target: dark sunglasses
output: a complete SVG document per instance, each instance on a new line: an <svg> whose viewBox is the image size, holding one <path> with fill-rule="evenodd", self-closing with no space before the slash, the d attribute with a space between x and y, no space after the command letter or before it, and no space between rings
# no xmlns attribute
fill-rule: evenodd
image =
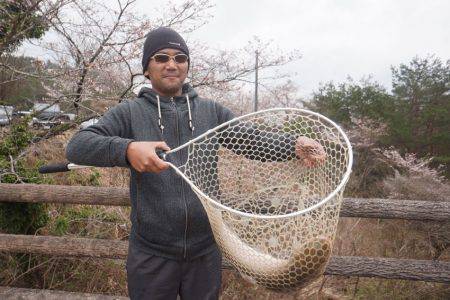
<svg viewBox="0 0 450 300"><path fill-rule="evenodd" d="M185 54L181 53L174 55L174 56L162 53L157 53L151 57L155 62L160 63L165 63L169 62L170 59L172 59L178 64L186 63L189 59L189 57Z"/></svg>

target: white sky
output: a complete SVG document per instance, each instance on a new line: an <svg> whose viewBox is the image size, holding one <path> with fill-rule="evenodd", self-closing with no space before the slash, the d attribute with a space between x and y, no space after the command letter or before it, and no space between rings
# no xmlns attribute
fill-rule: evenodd
<svg viewBox="0 0 450 300"><path fill-rule="evenodd" d="M407 63L416 55L424 57L428 54L433 54L445 61L450 58L450 0L317 0L313 1L297 0L212 0L215 5L209 12L213 16L208 23L187 37L188 40L196 39L216 49L229 49L242 47L255 36L265 40L273 40L272 45L287 51L298 49L303 57L298 61L286 66L283 70L295 74L292 79L298 85L300 95L306 96L319 87L319 83L331 81L338 83L345 81L349 75L355 80L370 75L390 91L391 85L391 66L397 66L401 63ZM138 0L135 5L138 12L153 15L156 7L163 8L168 1L158 0ZM174 0L176 4L183 0Z"/></svg>
<svg viewBox="0 0 450 300"><path fill-rule="evenodd" d="M209 23L193 34L193 38L207 42L215 48L237 48L242 46L255 35L265 40L273 40L273 45L286 50L298 49L303 57L298 61L289 65L285 69L298 74L292 78L300 88L300 95L307 95L318 88L320 82L344 82L348 75L357 80L364 76L371 75L377 81L390 90L391 86L391 66L397 66L401 63L407 63L416 55L424 57L428 54L434 54L444 60L450 59L450 0L317 0L313 1L295 0L216 0L211 12L213 16ZM137 4L144 9L151 9L153 2L142 0Z"/></svg>

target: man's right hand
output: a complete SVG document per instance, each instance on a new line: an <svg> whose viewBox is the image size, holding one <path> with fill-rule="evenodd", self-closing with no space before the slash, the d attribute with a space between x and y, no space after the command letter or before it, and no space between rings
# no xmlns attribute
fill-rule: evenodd
<svg viewBox="0 0 450 300"><path fill-rule="evenodd" d="M136 171L141 172L149 172L158 173L169 168L169 164L158 157L156 153L156 149L160 149L166 151L170 150L166 143L161 141L162 142L131 142L128 146L126 154L128 160L131 165Z"/></svg>

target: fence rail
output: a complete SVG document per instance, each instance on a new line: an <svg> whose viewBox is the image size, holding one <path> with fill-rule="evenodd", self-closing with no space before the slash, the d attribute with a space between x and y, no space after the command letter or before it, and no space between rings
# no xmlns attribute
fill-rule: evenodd
<svg viewBox="0 0 450 300"><path fill-rule="evenodd" d="M365 277L377 277L391 279L416 280L438 282L450 283L450 262L421 260L383 258L358 257L342 256L335 256L330 259L325 272L326 275L356 276ZM128 245L128 241L64 237L37 236L0 234L0 251L24 253L33 253L46 254L54 256L73 257L87 257L121 259L125 259L127 255ZM232 268L228 263L224 263L223 268L228 269Z"/></svg>
<svg viewBox="0 0 450 300"><path fill-rule="evenodd" d="M0 286L0 299L5 300L71 300L129 300L128 297L106 295L86 293L78 293L63 291L52 290L30 289L10 287L4 287Z"/></svg>
<svg viewBox="0 0 450 300"><path fill-rule="evenodd" d="M0 184L0 202L31 202L54 203L77 204L120 206L126 206L130 205L129 198L129 192L127 188L104 187L76 186L67 186L24 184L19 185L15 184ZM388 219L399 219L429 221L450 221L450 202L420 201L389 199L369 198L344 198L341 209L340 216L345 217L379 218Z"/></svg>

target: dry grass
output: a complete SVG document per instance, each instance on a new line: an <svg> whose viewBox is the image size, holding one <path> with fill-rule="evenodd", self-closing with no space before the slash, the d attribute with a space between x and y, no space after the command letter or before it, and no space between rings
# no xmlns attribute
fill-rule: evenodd
<svg viewBox="0 0 450 300"><path fill-rule="evenodd" d="M124 261L118 260L84 258L86 259L69 259L39 255L9 255L4 253L0 253L0 261L2 261L4 267L0 273L0 285L28 288L65 290L68 291L98 293L116 295L124 295L126 288L126 275L124 271Z"/></svg>
<svg viewBox="0 0 450 300"><path fill-rule="evenodd" d="M384 257L418 259L428 260L437 259L450 262L450 222L428 222L397 220L378 220L341 218L334 251L334 255L377 256ZM450 295L449 285L435 283L367 278L354 278L348 279L331 277L330 281L337 286L341 286L343 292L355 299L448 299ZM431 173L426 170L412 173L407 170L402 176L397 172L383 181L383 192L393 198L411 200L442 201L450 201L449 197L450 185L440 178L430 176Z"/></svg>
<svg viewBox="0 0 450 300"><path fill-rule="evenodd" d="M288 292L276 292L265 289L243 280L236 271L227 270L223 272L222 288L221 299L226 300L256 299L273 300L286 300L315 299L319 300L332 299L346 299L346 297L343 293L336 290L334 286L327 285L326 281L324 277L319 278L318 280L306 288L300 290Z"/></svg>
<svg viewBox="0 0 450 300"><path fill-rule="evenodd" d="M56 185L94 185L105 186L128 187L129 181L128 169L118 168L87 168L64 173L46 174L45 177L51 180L52 183ZM31 146L28 150L26 157L27 164L33 166L39 161L43 161L47 164L67 161L65 157L65 149L70 138L77 130L73 129L65 132L66 133L53 137L52 139L37 143ZM94 174L99 179L94 182L90 182L89 179Z"/></svg>
<svg viewBox="0 0 450 300"><path fill-rule="evenodd" d="M422 176L408 176L397 173L394 177L390 177L384 180L384 188L389 195L390 198L397 199L415 200L434 201L450 201L450 184L436 180L435 178Z"/></svg>

